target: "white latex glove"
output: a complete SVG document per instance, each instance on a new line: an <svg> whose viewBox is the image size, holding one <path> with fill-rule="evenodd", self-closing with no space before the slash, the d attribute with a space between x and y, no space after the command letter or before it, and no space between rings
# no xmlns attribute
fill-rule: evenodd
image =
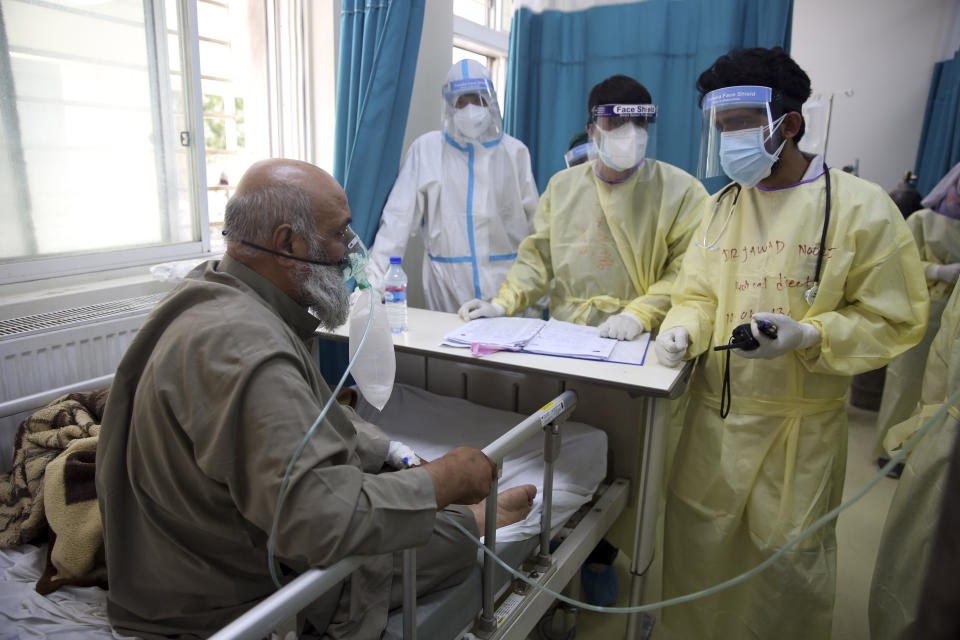
<svg viewBox="0 0 960 640"><path fill-rule="evenodd" d="M398 441L390 441L386 461L388 464L396 469L403 469L420 465L421 461L415 452L408 446Z"/></svg>
<svg viewBox="0 0 960 640"><path fill-rule="evenodd" d="M684 327L676 327L659 334L655 342L655 348L658 360L663 366L674 368L680 365L689 345L689 333Z"/></svg>
<svg viewBox="0 0 960 640"><path fill-rule="evenodd" d="M505 315L505 309L499 304L488 302L478 299L473 299L463 304L460 308L458 312L461 319L466 322L473 319L484 317L501 317Z"/></svg>
<svg viewBox="0 0 960 640"><path fill-rule="evenodd" d="M940 280L952 284L956 283L960 274L960 263L953 263L949 264L934 264L928 267L926 275L929 279Z"/></svg>
<svg viewBox="0 0 960 640"><path fill-rule="evenodd" d="M799 322L786 315L773 313L760 312L753 315L751 322L751 332L760 345L757 349L749 351L734 348L733 353L748 359L772 359L797 349L803 349L811 347L819 343L821 339L819 332L813 325ZM760 331L756 323L761 320L770 322L777 326L777 339L771 339Z"/></svg>
<svg viewBox="0 0 960 640"><path fill-rule="evenodd" d="M632 314L624 312L610 317L598 327L598 336L604 338L610 338L627 341L632 340L638 335L644 331L643 323L636 317Z"/></svg>

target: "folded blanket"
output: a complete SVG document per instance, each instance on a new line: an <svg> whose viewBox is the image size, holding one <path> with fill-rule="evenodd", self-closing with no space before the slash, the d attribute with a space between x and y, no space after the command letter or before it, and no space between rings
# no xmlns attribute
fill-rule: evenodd
<svg viewBox="0 0 960 640"><path fill-rule="evenodd" d="M47 531L47 523L44 512L44 476L48 463L64 452L73 441L98 436L107 393L106 389L100 391L67 394L36 412L21 423L15 437L13 466L9 474L0 475L0 548L12 548L33 540Z"/></svg>
<svg viewBox="0 0 960 640"><path fill-rule="evenodd" d="M44 595L68 584L83 586L97 585L105 587L107 581L102 526L95 485L96 450L99 436L73 440L65 451L48 464L44 477L44 511L50 527L47 567L36 586L37 592Z"/></svg>

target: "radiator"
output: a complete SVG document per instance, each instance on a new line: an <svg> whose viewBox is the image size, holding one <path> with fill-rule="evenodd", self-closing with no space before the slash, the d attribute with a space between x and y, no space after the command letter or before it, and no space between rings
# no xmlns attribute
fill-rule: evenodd
<svg viewBox="0 0 960 640"><path fill-rule="evenodd" d="M0 321L0 403L21 397L112 373L150 310L166 293L155 293L105 303L19 317ZM0 419L0 473L8 471L12 461L13 438L19 423L29 412Z"/></svg>

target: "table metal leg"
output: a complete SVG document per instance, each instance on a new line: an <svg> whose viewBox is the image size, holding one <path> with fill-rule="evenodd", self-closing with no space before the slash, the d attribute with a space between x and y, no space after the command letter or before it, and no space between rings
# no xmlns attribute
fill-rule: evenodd
<svg viewBox="0 0 960 640"><path fill-rule="evenodd" d="M659 398L645 398L643 433L643 446L633 550L631 558L631 585L629 606L641 605L645 576L653 560L655 544L660 490L663 469L667 422L669 415L667 399ZM639 639L642 629L642 613L630 613L628 617L625 637L629 640Z"/></svg>

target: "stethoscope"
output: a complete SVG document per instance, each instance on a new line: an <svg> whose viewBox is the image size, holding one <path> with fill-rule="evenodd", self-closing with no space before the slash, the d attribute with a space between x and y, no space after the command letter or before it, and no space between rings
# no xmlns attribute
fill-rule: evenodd
<svg viewBox="0 0 960 640"><path fill-rule="evenodd" d="M739 183L734 182L726 186L720 193L716 201L710 218L705 228L702 243L694 239L694 244L701 249L717 251L717 245L734 213L742 188ZM812 305L817 294L819 281L825 249L826 237L830 219L831 203L831 182L829 174L829 169L824 163L825 193L825 205L824 222L821 235L813 284L803 295L808 304ZM726 194L736 188L730 208L721 228L712 242L708 242L708 234L717 214L721 202Z"/></svg>

